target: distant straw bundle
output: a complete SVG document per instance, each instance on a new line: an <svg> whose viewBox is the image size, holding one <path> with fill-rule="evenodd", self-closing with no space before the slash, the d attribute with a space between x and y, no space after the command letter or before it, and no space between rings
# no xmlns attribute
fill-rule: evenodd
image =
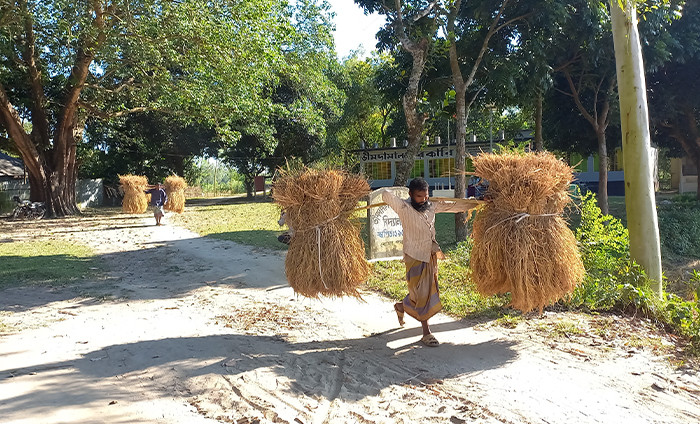
<svg viewBox="0 0 700 424"><path fill-rule="evenodd" d="M273 198L287 213L287 221L293 233L286 259L286 273L288 281L296 293L309 297L317 297L321 295L336 297L347 295L360 297L356 288L367 280L370 269L365 257L365 249L357 227L349 221L349 216L357 205L358 200L369 194L370 189L367 181L359 176L336 170L317 170L305 168L298 171L281 171L273 189Z"/></svg>
<svg viewBox="0 0 700 424"><path fill-rule="evenodd" d="M164 184L167 198L164 208L174 212L181 213L184 211L185 203L185 189L187 188L187 184L184 178L174 175L166 177Z"/></svg>
<svg viewBox="0 0 700 424"><path fill-rule="evenodd" d="M549 153L532 153L526 154L506 153L497 155L483 154L473 158L476 175L488 181L489 185L486 196L488 202L484 209L477 214L473 226L474 247L472 251L471 262L473 277L479 291L485 295L510 292L512 297L512 306L525 312L535 309L542 311L543 307L569 294L582 281L584 270L574 236L561 215L570 201L568 191L573 175L572 168Z"/></svg>
<svg viewBox="0 0 700 424"><path fill-rule="evenodd" d="M144 192L147 185L147 178L143 176L130 175L119 175L120 183L124 192L124 196L122 204L123 211L129 213L144 213L148 207L148 200L146 195Z"/></svg>

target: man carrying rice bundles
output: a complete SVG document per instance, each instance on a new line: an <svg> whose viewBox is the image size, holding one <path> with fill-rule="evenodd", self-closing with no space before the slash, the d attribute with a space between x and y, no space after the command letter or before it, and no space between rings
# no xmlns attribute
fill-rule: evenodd
<svg viewBox="0 0 700 424"><path fill-rule="evenodd" d="M386 189L382 189L382 198L399 216L403 229L403 250L409 294L402 301L394 305L400 325L404 326L404 312L421 322L423 333L421 340L426 346L435 347L440 344L429 329L428 320L443 308L439 297L437 260L445 258L436 240L435 225L435 213L445 212L458 213L465 212L474 207L475 204L444 201L430 202L428 194L429 184L422 178L414 178L409 185L409 199L403 200Z"/></svg>

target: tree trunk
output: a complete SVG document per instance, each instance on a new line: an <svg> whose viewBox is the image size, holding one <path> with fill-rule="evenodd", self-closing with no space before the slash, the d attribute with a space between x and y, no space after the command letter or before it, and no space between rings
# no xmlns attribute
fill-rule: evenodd
<svg viewBox="0 0 700 424"><path fill-rule="evenodd" d="M608 187L608 159L605 129L601 130L597 130L596 134L598 142L599 169L598 192L598 205L600 208L602 213L606 215L609 214Z"/></svg>
<svg viewBox="0 0 700 424"><path fill-rule="evenodd" d="M407 182L414 164L415 158L421 148L422 142L423 127L427 117L417 111L418 98L420 86L420 81L424 68L427 57L428 49L428 40L422 39L419 43L409 47L403 46L411 54L413 59L411 72L407 89L403 96L402 101L406 121L408 145L403 160L397 163L394 184L396 186L405 186Z"/></svg>
<svg viewBox="0 0 700 424"><path fill-rule="evenodd" d="M466 138L466 119L467 115L466 106L466 92L463 82L461 87L456 87L456 93L455 97L456 103L456 130L455 134L456 140L456 150L455 167L457 171L455 178L455 198L464 198L466 191L466 176L464 173L466 166L465 160L466 152L465 140ZM455 234L457 242L465 241L469 235L466 221L467 213L457 213L454 218L455 220Z"/></svg>
<svg viewBox="0 0 700 424"><path fill-rule="evenodd" d="M544 151L542 130L543 130L542 124L543 112L543 94L541 89L538 89L536 95L537 96L536 100L535 123L535 129L534 142L536 151Z"/></svg>
<svg viewBox="0 0 700 424"><path fill-rule="evenodd" d="M249 176L244 176L244 184L246 191L246 196L249 200L253 197L254 179L247 177Z"/></svg>
<svg viewBox="0 0 700 424"><path fill-rule="evenodd" d="M637 27L637 16L634 2L626 0L622 3L623 10L617 0L610 0L612 28L615 51L621 120L625 182L627 218L630 242L630 257L641 266L652 281L652 288L658 296L662 296L662 275L660 243L652 170L653 170L646 92L646 84L639 35Z"/></svg>

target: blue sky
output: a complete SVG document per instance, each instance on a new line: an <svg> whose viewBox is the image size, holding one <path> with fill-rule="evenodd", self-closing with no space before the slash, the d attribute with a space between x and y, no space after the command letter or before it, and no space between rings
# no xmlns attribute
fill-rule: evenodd
<svg viewBox="0 0 700 424"><path fill-rule="evenodd" d="M339 58L344 58L352 51L363 45L366 57L375 47L376 43L375 34L385 21L383 16L376 14L365 16L361 8L354 3L353 0L328 0L336 14L334 20L336 27L335 36L336 50Z"/></svg>

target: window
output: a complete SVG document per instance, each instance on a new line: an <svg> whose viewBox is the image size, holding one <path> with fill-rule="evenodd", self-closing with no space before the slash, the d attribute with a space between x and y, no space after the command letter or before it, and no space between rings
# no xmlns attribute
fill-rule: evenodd
<svg viewBox="0 0 700 424"><path fill-rule="evenodd" d="M575 172L587 172L587 158L585 158L581 155L577 153L570 153L570 164Z"/></svg>
<svg viewBox="0 0 700 424"><path fill-rule="evenodd" d="M382 180L391 179L391 162L368 162L364 164L366 176L372 180Z"/></svg>
<svg viewBox="0 0 700 424"><path fill-rule="evenodd" d="M470 157L466 157L465 160L465 171L468 172L473 172L475 169L473 165L472 159Z"/></svg>
<svg viewBox="0 0 700 424"><path fill-rule="evenodd" d="M622 149L619 147L615 148L609 160L610 166L610 171L623 171L623 162Z"/></svg>
<svg viewBox="0 0 700 424"><path fill-rule="evenodd" d="M429 160L429 177L434 178L447 177L455 174L455 163L454 158L445 158L443 159L437 159Z"/></svg>
<svg viewBox="0 0 700 424"><path fill-rule="evenodd" d="M424 177L424 169L425 165L423 160L416 160L410 174L410 178L423 177Z"/></svg>

